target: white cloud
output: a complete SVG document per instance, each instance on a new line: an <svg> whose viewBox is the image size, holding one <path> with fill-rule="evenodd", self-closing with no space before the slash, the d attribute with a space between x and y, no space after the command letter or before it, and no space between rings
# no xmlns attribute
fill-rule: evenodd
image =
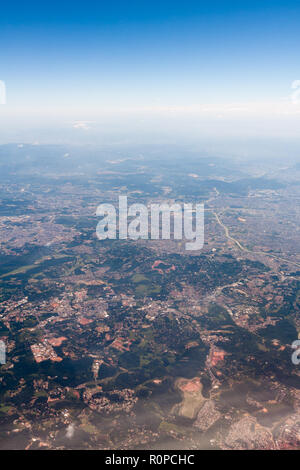
<svg viewBox="0 0 300 470"><path fill-rule="evenodd" d="M90 124L94 122L92 121L74 121L72 125L73 128L77 129L81 129L86 130L90 129L89 123Z"/></svg>

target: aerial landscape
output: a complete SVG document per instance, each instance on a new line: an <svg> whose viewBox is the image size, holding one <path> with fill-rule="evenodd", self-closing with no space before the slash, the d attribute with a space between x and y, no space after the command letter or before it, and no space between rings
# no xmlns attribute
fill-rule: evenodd
<svg viewBox="0 0 300 470"><path fill-rule="evenodd" d="M300 73L296 47L299 43L300 4L296 1L203 1L121 2L64 0L51 2L15 2L4 6L0 16L0 41L3 47L0 79L0 450L96 450L104 452L174 452L175 458L182 450L193 454L203 450L300 450Z"/></svg>
<svg viewBox="0 0 300 470"><path fill-rule="evenodd" d="M300 370L291 362L292 344L300 331L299 308L300 279L299 228L300 166L292 163L284 168L259 164L201 157L195 150L185 150L184 165L181 161L182 150L170 147L150 147L142 153L140 148L102 150L23 145L9 145L0 147L1 156L9 155L9 163L1 164L1 248L0 334L7 347L7 361L1 368L1 399L0 418L1 448L87 448L91 449L204 448L238 449L265 448L292 448L300 446ZM96 209L98 202L114 202L121 193L126 193L129 199L147 204L151 202L203 201L205 209L205 242L202 251L184 251L181 240L97 240L95 229L97 224ZM171 156L158 166L163 153Z"/></svg>

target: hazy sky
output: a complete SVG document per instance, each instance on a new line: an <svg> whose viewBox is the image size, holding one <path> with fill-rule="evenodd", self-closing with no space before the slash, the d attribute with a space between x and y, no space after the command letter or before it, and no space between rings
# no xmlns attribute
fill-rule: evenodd
<svg viewBox="0 0 300 470"><path fill-rule="evenodd" d="M300 74L300 1L188 1L149 0L75 1L55 0L51 2L18 1L2 3L0 15L0 79L6 83L7 103L0 106L0 141L35 139L48 140L59 138L70 129L76 136L104 132L148 132L156 134L164 129L170 135L177 130L184 134L214 136L281 135L286 138L299 136L300 112Z"/></svg>

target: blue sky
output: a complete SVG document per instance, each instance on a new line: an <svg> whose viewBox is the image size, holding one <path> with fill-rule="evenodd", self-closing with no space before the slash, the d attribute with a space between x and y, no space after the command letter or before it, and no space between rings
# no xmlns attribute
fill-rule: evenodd
<svg viewBox="0 0 300 470"><path fill-rule="evenodd" d="M264 113L274 115L274 107L279 106L281 112L295 114L295 107L282 108L284 100L289 101L292 82L300 78L299 46L300 42L300 1L163 1L61 1L47 2L17 2L1 4L0 27L0 79L6 82L8 103L0 108L0 118L25 120L25 116L53 120L59 117L71 121L95 122L101 116L131 112L151 113L172 111L173 115L197 114L200 108L201 119L205 117L204 105L208 111L208 118L227 116L228 109L250 109L250 118L259 117ZM80 127L87 129L89 124Z"/></svg>

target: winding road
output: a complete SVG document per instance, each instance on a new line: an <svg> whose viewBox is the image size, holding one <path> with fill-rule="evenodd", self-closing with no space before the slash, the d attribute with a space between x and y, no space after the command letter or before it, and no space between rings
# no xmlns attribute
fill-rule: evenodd
<svg viewBox="0 0 300 470"><path fill-rule="evenodd" d="M300 263L296 263L296 262L285 259L272 254L261 251L250 250L242 245L239 241L230 235L228 227L221 221L219 214L212 210L212 212L214 215L218 223L224 230L226 238L230 240L236 244L240 250L254 254L257 254L271 257L276 260L290 264L300 268Z"/></svg>

